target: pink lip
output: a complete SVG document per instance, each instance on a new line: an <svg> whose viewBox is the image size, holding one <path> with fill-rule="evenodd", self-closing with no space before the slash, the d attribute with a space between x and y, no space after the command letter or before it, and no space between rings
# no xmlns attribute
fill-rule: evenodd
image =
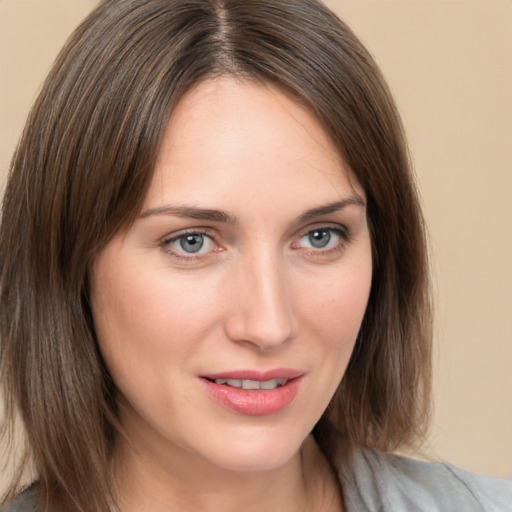
<svg viewBox="0 0 512 512"><path fill-rule="evenodd" d="M294 379L303 376L305 372L300 370L285 368L279 368L265 371L247 370L234 370L223 372L208 374L202 374L200 377L212 380L221 379L228 379L251 380L263 381L281 378L288 379Z"/></svg>
<svg viewBox="0 0 512 512"><path fill-rule="evenodd" d="M252 416L261 416L276 413L289 405L295 397L298 391L304 375L303 371L282 368L263 372L248 370L237 370L205 375L201 375L199 379L212 399L222 406L234 412ZM271 390L248 390L217 384L213 380L219 379L255 380L260 381L270 380L279 378L288 379L286 384Z"/></svg>

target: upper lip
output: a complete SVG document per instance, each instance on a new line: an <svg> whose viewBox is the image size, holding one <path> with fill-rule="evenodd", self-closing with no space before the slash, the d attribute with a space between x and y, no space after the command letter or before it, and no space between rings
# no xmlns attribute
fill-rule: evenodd
<svg viewBox="0 0 512 512"><path fill-rule="evenodd" d="M276 379L285 379L289 380L303 376L305 372L301 370L288 368L278 368L265 371L252 370L248 369L240 370L232 370L215 373L201 374L200 377L210 380L223 379L245 380L262 381L266 381Z"/></svg>

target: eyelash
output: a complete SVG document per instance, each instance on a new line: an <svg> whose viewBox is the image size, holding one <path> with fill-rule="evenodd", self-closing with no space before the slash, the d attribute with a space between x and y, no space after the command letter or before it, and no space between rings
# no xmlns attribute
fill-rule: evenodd
<svg viewBox="0 0 512 512"><path fill-rule="evenodd" d="M187 261L193 260L196 261L200 260L207 256L207 253L193 254L195 253L189 253L191 255L185 255L186 253L171 249L171 243L183 240L188 236L195 235L199 235L209 239L212 243L216 244L213 237L207 229L198 229L194 229L183 231L176 235L163 240L161 245L167 254L177 259ZM220 252L217 250L213 252Z"/></svg>
<svg viewBox="0 0 512 512"><path fill-rule="evenodd" d="M184 231L174 236L167 238L162 241L161 246L167 254L177 259L187 261L199 261L205 258L212 252L221 252L222 250L215 242L214 238L208 229L196 229L198 228ZM292 244L292 249L300 250L300 247L294 247L305 237L315 232L326 232L332 235L336 235L339 239L334 246L327 249L310 247L308 253L315 256L320 256L337 252L344 249L351 239L351 235L348 229L344 227L332 226L327 226L312 227L301 233L297 241ZM197 235L202 236L210 240L210 242L217 246L217 249L203 253L187 253L172 249L172 243L180 241L191 235Z"/></svg>
<svg viewBox="0 0 512 512"><path fill-rule="evenodd" d="M327 243L329 243L333 234L337 236L339 239L334 246L327 249L311 247L309 253L315 256L321 256L342 250L344 249L351 239L350 233L347 228L342 228L338 226L319 226L312 229L311 228L306 231L300 236L299 241L316 232L324 232L329 233L330 237ZM291 245L296 245L297 242Z"/></svg>

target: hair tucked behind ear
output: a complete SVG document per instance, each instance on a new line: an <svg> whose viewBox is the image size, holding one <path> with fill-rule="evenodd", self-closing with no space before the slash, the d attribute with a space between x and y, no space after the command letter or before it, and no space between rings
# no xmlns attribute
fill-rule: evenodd
<svg viewBox="0 0 512 512"><path fill-rule="evenodd" d="M304 100L323 123L349 168L366 192L375 272L368 306L351 362L335 397L314 432L328 458L333 459L335 439L342 439L350 446L371 446L385 451L413 443L422 434L427 423L430 397L431 317L424 228L399 118L387 87L371 57L351 31L322 4L314 0L108 0L100 4L70 38L49 75L34 106L12 162L3 208L0 235L0 373L6 409L5 434L11 431L19 417L37 473L41 509L53 507L84 512L108 510L113 501L112 452L121 429L117 419L114 386L99 356L87 296L88 274L96 254L114 234L137 215L150 182L162 134L173 108L191 85L212 76L233 75L245 80L270 81L291 91ZM16 494L18 481L15 477L4 502ZM26 458L19 456L19 470L24 470Z"/></svg>

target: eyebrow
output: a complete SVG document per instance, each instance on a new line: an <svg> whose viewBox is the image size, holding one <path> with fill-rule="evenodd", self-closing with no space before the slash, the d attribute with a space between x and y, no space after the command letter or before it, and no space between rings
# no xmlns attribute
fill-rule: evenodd
<svg viewBox="0 0 512 512"><path fill-rule="evenodd" d="M366 203L361 197L357 195L353 195L340 201L335 202L322 206L310 209L303 214L298 218L298 222L301 223L311 220L317 217L334 213L347 207L352 205L362 207L362 208L366 207Z"/></svg>
<svg viewBox="0 0 512 512"><path fill-rule="evenodd" d="M192 206L176 206L166 205L158 207L151 208L143 212L140 217L145 218L155 215L171 215L179 217L200 220L212 221L224 223L234 224L237 222L237 218L221 210L200 208Z"/></svg>
<svg viewBox="0 0 512 512"><path fill-rule="evenodd" d="M224 211L215 209L208 209L184 205L166 205L147 209L140 216L140 218L146 218L155 215L168 215L186 218L224 223L229 224L235 224L239 221L236 217ZM299 223L306 222L317 217L330 214L352 205L365 208L366 202L358 195L354 195L339 201L313 208L300 215L297 221Z"/></svg>

